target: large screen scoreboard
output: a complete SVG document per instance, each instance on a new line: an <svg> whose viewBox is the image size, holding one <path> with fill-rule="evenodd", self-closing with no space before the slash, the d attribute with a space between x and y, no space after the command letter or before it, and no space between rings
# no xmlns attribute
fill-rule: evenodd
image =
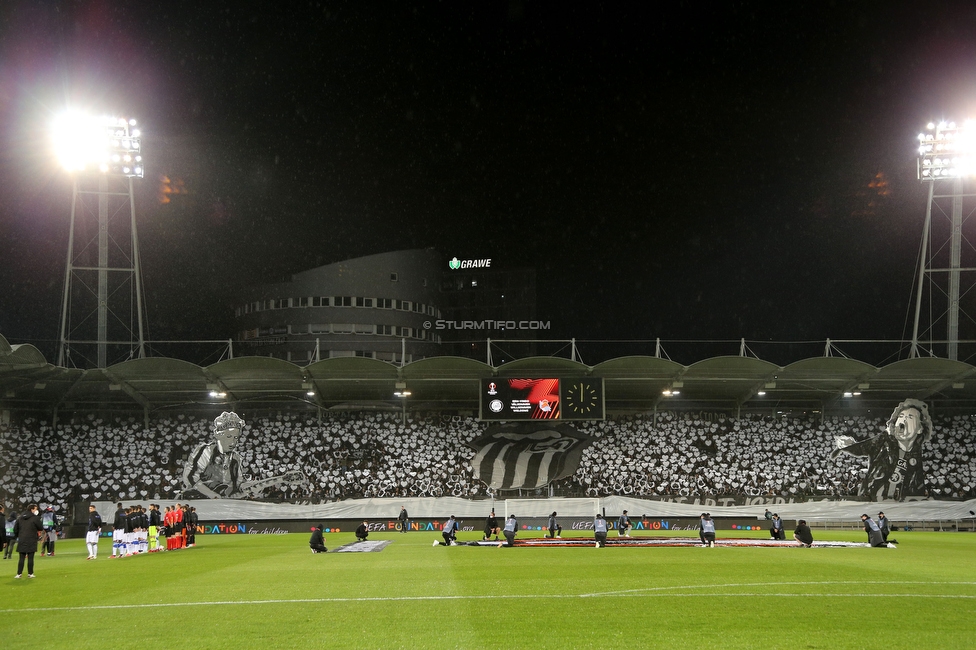
<svg viewBox="0 0 976 650"><path fill-rule="evenodd" d="M493 378L481 380L480 411L482 420L601 420L605 419L604 387L602 378Z"/></svg>

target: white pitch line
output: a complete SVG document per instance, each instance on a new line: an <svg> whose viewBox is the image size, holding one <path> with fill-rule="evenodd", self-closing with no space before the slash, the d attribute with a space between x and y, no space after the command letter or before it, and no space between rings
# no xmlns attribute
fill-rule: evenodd
<svg viewBox="0 0 976 650"><path fill-rule="evenodd" d="M685 589L719 589L733 587L823 585L974 585L976 582L930 582L841 581L837 582L825 582L733 583L721 585L692 585L650 588L646 589L585 594L534 594L470 595L449 595L330 598L242 600L101 605L0 609L1 614L167 608L178 607L344 603L448 601L519 599L561 599L647 597L659 598L678 597L686 598L785 597L808 598L903 598L976 599L976 595L901 593L723 593L670 593L666 590Z"/></svg>
<svg viewBox="0 0 976 650"><path fill-rule="evenodd" d="M675 590L708 589L721 589L749 587L832 585L883 585L887 586L898 585L976 585L976 581L944 581L936 582L914 581L862 581L816 581L762 582L713 584L689 585L677 585L657 587L652 587L604 592L598 592L591 594L580 594L579 597L603 597Z"/></svg>

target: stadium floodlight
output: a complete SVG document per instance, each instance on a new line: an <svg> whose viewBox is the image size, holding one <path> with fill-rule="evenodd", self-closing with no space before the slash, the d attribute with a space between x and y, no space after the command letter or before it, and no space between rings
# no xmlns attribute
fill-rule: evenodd
<svg viewBox="0 0 976 650"><path fill-rule="evenodd" d="M96 169L103 173L127 177L144 178L144 170L140 133L136 127L136 120L117 117L95 117L74 111L69 111L55 118L52 130L52 140L55 153L61 165L69 172L79 172Z"/></svg>
<svg viewBox="0 0 976 650"><path fill-rule="evenodd" d="M928 197L922 243L917 280L915 312L910 358L920 357L924 351L919 340L920 327L923 310L923 292L929 291L929 324L926 335L932 335L932 326L943 318L946 325L946 356L951 360L958 360L961 295L961 274L975 269L973 253L976 251L962 235L964 221L963 214L972 214L972 205L964 211L963 204L973 195L965 192L964 184L976 179L976 122L969 119L958 122L947 120L929 122L917 138L917 175L928 187ZM951 217L946 229L940 228L933 232L933 212ZM937 288L946 299L933 307L933 282L943 284ZM945 237L944 243L929 245L929 239L934 236ZM965 252L967 264L963 264L964 244L970 245ZM941 311L944 304L945 309L942 315L935 317L935 311ZM940 188L939 193L934 192L937 180ZM930 355L932 348L930 343L927 347Z"/></svg>
<svg viewBox="0 0 976 650"><path fill-rule="evenodd" d="M107 367L111 349L114 362L145 356L145 339L141 277L133 185L133 179L145 177L145 164L140 132L134 119L112 116L95 116L77 111L68 111L55 118L51 131L51 146L61 166L70 173L74 184L58 353L58 366L77 365L79 361L101 368ZM97 259L91 254L97 247Z"/></svg>
<svg viewBox="0 0 976 650"><path fill-rule="evenodd" d="M934 181L976 176L976 124L971 120L967 120L960 125L952 121L930 122L926 127L926 131L918 134L918 179L925 181Z"/></svg>

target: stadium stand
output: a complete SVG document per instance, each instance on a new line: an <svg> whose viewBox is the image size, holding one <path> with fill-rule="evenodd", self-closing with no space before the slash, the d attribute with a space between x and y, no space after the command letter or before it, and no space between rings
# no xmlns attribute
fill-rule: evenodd
<svg viewBox="0 0 976 650"><path fill-rule="evenodd" d="M594 497L615 496L665 498L681 496L730 496L840 499L855 496L866 466L865 460L844 454L830 459L834 435L865 437L882 431L885 418L831 417L823 419L708 416L663 411L654 416L624 416L574 425L592 437L575 474L552 485L552 493L561 496ZM282 412L248 417L238 448L247 481L297 470L308 479L267 490L261 500L315 503L363 497L487 497L488 486L474 478L468 462L476 452L469 446L488 426L474 418L436 414L408 417L404 426L399 413L330 412L321 422L305 413ZM109 420L90 415L58 423L56 430L47 421L28 417L19 422L0 425L0 499L11 505L34 501L66 510L70 504L91 500L178 500L184 461L194 447L210 439L211 418L182 415L159 417L146 424L134 417L114 417ZM927 485L933 498L955 500L976 498L976 455L972 450L974 416L934 417L935 434L925 447Z"/></svg>

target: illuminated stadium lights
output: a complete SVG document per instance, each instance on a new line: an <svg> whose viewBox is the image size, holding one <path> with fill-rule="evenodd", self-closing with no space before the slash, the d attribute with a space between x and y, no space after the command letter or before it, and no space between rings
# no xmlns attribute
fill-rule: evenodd
<svg viewBox="0 0 976 650"><path fill-rule="evenodd" d="M972 205L963 210L963 204L972 196L963 185L976 175L976 123L970 119L958 124L948 119L938 123L930 122L924 131L917 135L918 145L917 173L919 179L928 184L928 202L923 233L922 248L925 252L919 259L918 279L915 292L915 311L910 358L916 358L924 354L919 338L923 308L923 292L929 295L929 327L920 331L930 336L934 325L941 320L946 323L946 356L951 360L958 360L959 329L959 313L961 306L961 274L972 271L974 267L972 263L963 263L964 243L970 247L965 251L968 256L973 246L962 236L963 214L972 214ZM950 217L948 228L933 234L932 217L933 211ZM937 234L940 238L945 236L945 242L929 243L929 238ZM940 182L940 192L935 192L935 181L951 181L951 186ZM933 308L940 309L945 305L944 315L934 315ZM944 298L936 298L935 286ZM927 348L928 354L933 354L931 342Z"/></svg>
<svg viewBox="0 0 976 650"><path fill-rule="evenodd" d="M53 125L52 138L55 152L61 165L69 172L79 172L92 168L106 174L140 178L144 177L144 170L140 136L141 132L135 128L136 120L114 117L94 117L75 112L67 112L56 119Z"/></svg>
<svg viewBox="0 0 976 650"><path fill-rule="evenodd" d="M918 179L930 181L959 178L976 175L976 127L972 120L967 120L960 126L953 121L927 124L927 132L918 133Z"/></svg>
<svg viewBox="0 0 976 650"><path fill-rule="evenodd" d="M89 115L69 110L56 118L51 126L51 147L60 164L72 175L73 194L57 365L91 365L101 368L108 367L110 353L113 361L145 356L145 332L133 180L145 176L144 156L135 119ZM97 259L92 253L97 247Z"/></svg>
<svg viewBox="0 0 976 650"><path fill-rule="evenodd" d="M663 396L668 397L676 396L680 395L680 390L675 390L671 388L667 388L662 391Z"/></svg>

